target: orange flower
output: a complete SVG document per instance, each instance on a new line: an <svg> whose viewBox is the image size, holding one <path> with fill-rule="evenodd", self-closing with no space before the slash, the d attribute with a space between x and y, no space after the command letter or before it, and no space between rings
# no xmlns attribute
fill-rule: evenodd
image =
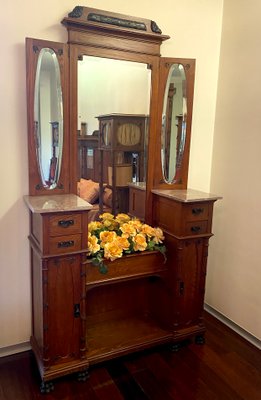
<svg viewBox="0 0 261 400"><path fill-rule="evenodd" d="M105 244L113 242L115 240L117 236L116 232L112 231L103 231L100 233L101 247L105 247Z"/></svg>
<svg viewBox="0 0 261 400"><path fill-rule="evenodd" d="M163 231L162 232L161 228L157 227L158 228L154 228L155 234L153 238L153 240L156 244L163 243L164 238Z"/></svg>
<svg viewBox="0 0 261 400"><path fill-rule="evenodd" d="M100 215L99 218L103 220L113 220L114 218L114 216L110 213L104 213Z"/></svg>
<svg viewBox="0 0 261 400"><path fill-rule="evenodd" d="M123 250L128 250L130 246L130 243L126 237L122 236L121 237L117 237L117 242L119 247Z"/></svg>
<svg viewBox="0 0 261 400"><path fill-rule="evenodd" d="M102 227L102 223L97 221L93 221L89 223L88 226L88 232L92 232L96 230L101 228Z"/></svg>
<svg viewBox="0 0 261 400"><path fill-rule="evenodd" d="M129 221L129 224L133 226L136 230L138 232L140 232L142 228L143 225L140 220L136 219L132 219L134 220Z"/></svg>
<svg viewBox="0 0 261 400"><path fill-rule="evenodd" d="M130 217L127 214L121 213L117 215L115 219L121 226L122 224L130 221Z"/></svg>
<svg viewBox="0 0 261 400"><path fill-rule="evenodd" d="M137 232L136 231L136 230L132 224L128 223L124 223L120 228L120 229L123 233L125 237L130 236L135 236Z"/></svg>
<svg viewBox="0 0 261 400"><path fill-rule="evenodd" d="M88 235L88 248L90 253L93 254L97 253L100 249L100 245L98 244L98 240L96 236Z"/></svg>
<svg viewBox="0 0 261 400"><path fill-rule="evenodd" d="M138 233L133 239L134 245L134 250L137 251L144 251L147 247L146 237L142 233Z"/></svg>
<svg viewBox="0 0 261 400"><path fill-rule="evenodd" d="M115 241L107 243L104 246L104 257L111 260L112 261L118 258L122 257L122 253L123 251L122 249L118 244L116 240Z"/></svg>
<svg viewBox="0 0 261 400"><path fill-rule="evenodd" d="M145 234L149 237L151 237L155 235L155 231L154 228L153 228L150 226L146 224L143 224L141 231L141 232Z"/></svg>

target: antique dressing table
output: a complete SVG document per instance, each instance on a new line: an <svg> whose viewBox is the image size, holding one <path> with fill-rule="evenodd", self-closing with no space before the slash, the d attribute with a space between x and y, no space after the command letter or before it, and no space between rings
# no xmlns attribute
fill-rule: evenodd
<svg viewBox="0 0 261 400"><path fill-rule="evenodd" d="M182 339L193 338L199 343L204 342L205 325L202 317L207 259L208 241L211 236L213 204L220 197L187 189L187 183L195 69L195 60L160 57L160 45L170 37L162 34L155 21L78 6L61 22L68 30L68 44L31 39L26 39L29 164L29 196L24 197L30 213L31 231L29 238L31 251L33 317L31 343L42 379L41 392L51 391L53 378L77 372L79 380L87 379L89 367L93 364L159 344L168 343L177 348ZM129 214L164 230L167 253L167 261L157 252L134 255L112 262L106 275L100 275L87 258L88 213L93 206L76 195L79 179L87 179L80 173L90 167L79 168L79 128L82 122L88 136L99 130L99 142L100 160L94 164L100 167L98 184L101 197L105 182L112 192L113 203L112 208L115 212L122 212L117 171L127 170L121 181L125 191L124 206L128 205ZM87 149L84 158L88 162L88 141L81 139Z"/></svg>

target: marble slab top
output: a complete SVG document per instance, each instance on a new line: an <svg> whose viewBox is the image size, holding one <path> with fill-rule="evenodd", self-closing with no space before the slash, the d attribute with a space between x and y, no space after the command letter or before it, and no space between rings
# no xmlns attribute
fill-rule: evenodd
<svg viewBox="0 0 261 400"><path fill-rule="evenodd" d="M24 196L24 200L30 210L34 213L42 213L63 212L80 211L89 210L93 208L93 206L78 196L74 194L63 194L59 195L29 196Z"/></svg>
<svg viewBox="0 0 261 400"><path fill-rule="evenodd" d="M131 187L142 190L146 190L146 182L132 182L127 185L130 187Z"/></svg>
<svg viewBox="0 0 261 400"><path fill-rule="evenodd" d="M156 189L152 189L152 193L164 197L176 200L182 202L206 201L215 201L223 198L220 196L218 196L214 194L202 192L197 190L190 189L180 190Z"/></svg>

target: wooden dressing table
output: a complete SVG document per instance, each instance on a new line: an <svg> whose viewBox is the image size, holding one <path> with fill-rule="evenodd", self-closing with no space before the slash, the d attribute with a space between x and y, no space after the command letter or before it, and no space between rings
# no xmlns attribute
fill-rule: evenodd
<svg viewBox="0 0 261 400"><path fill-rule="evenodd" d="M93 364L159 344L168 343L175 349L182 339L193 338L199 343L204 341L205 325L202 317L207 259L208 241L211 236L213 206L218 196L187 190L187 182L195 69L195 60L160 57L160 45L170 37L162 35L155 21L78 6L61 22L68 29L68 44L43 41L36 39L27 39L27 82L29 169L29 196L24 197L30 213L30 236L32 283L32 309L33 317L31 342L42 379L41 392L50 392L54 378L76 372L80 380L87 379L89 367ZM82 164L79 171L78 148L78 63L86 56L96 60L108 59L140 64L151 73L146 91L150 93L149 115L146 119L146 133L142 131L142 141L137 144L137 150L143 154L143 142L145 134L147 138L145 170L146 182L130 182L129 213L154 226L160 226L164 231L167 254L167 260L158 252L145 252L124 257L109 264L107 275L100 274L87 258L88 212L92 206L77 196L77 182L86 168ZM43 111L41 101L41 82L50 88L54 82L59 89L56 94L57 105L62 102L62 110L57 106ZM50 160L49 148L55 148L56 167L52 184L43 174ZM55 139L47 134L50 120L56 121L57 135ZM177 94L181 93L176 115L168 115ZM166 107L165 94L171 80L172 100ZM51 71L47 83L45 67L48 63ZM41 118L45 112L50 114L46 124ZM132 118L145 112L131 111ZM95 116L113 114L96 112ZM167 121L167 139L164 138ZM175 132L175 126L179 126L179 133ZM137 101L133 98L132 105L136 105ZM44 143L49 140L48 149ZM100 118L101 127L104 119Z"/></svg>

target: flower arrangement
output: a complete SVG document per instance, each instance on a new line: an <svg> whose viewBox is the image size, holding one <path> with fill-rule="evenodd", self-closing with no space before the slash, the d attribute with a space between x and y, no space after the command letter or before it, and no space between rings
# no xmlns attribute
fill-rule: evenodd
<svg viewBox="0 0 261 400"><path fill-rule="evenodd" d="M157 250L161 252L165 256L166 247L163 244L164 237L161 228L154 228L142 222L138 219L132 219L126 214L121 213L114 217L111 213L104 213L100 215L101 221L96 221L88 223L88 247L89 251L88 256L90 256L93 264L99 267L99 271L102 273L107 273L107 267L104 261L105 259L112 261L125 255L139 252Z"/></svg>

